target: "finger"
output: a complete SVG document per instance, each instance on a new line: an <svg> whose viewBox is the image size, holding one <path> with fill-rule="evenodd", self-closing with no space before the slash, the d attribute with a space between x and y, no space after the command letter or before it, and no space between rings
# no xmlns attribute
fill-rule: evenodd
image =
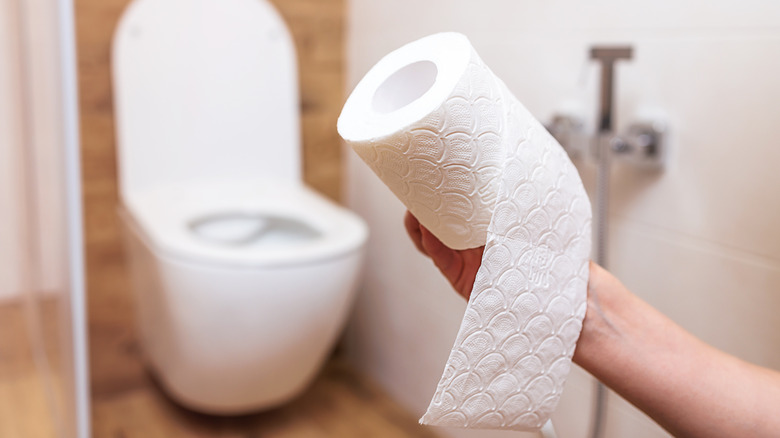
<svg viewBox="0 0 780 438"><path fill-rule="evenodd" d="M459 252L462 262L463 268L460 276L456 281L454 285L456 289L464 298L468 300L472 291L477 272L480 266L484 250L484 246L465 250Z"/></svg>
<svg viewBox="0 0 780 438"><path fill-rule="evenodd" d="M404 218L404 225L412 241L417 249L424 254L428 255L424 248L422 244L422 237L421 226L416 218L408 211L407 211Z"/></svg>
<svg viewBox="0 0 780 438"><path fill-rule="evenodd" d="M462 267L459 263L459 258L456 252L442 243L439 239L423 226L419 227L422 236L421 241L423 247L425 251L432 259L434 263L450 282L454 285L460 273Z"/></svg>

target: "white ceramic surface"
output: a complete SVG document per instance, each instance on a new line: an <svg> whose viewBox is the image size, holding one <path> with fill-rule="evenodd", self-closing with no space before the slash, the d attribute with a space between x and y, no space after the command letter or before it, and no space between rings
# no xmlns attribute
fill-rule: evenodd
<svg viewBox="0 0 780 438"><path fill-rule="evenodd" d="M126 247L129 251L141 338L147 360L158 376L165 389L179 402L195 410L216 414L239 414L277 406L299 394L319 370L342 328L354 294L363 256L362 244L352 250L308 263L291 262L285 266L273 265L239 266L199 262L168 255L157 246L126 212L122 218Z"/></svg>
<svg viewBox="0 0 780 438"><path fill-rule="evenodd" d="M135 0L125 11L114 35L112 58L117 125L120 189L123 199L132 191L187 181L255 179L259 177L294 183L301 179L298 79L294 47L289 33L280 16L266 0Z"/></svg>
<svg viewBox="0 0 780 438"><path fill-rule="evenodd" d="M115 34L113 57L114 89L117 118L122 228L130 261L142 343L148 362L172 397L192 409L215 414L241 414L278 405L297 395L315 375L343 326L356 286L368 229L360 218L302 185L297 82L294 50L285 24L265 0L137 0L128 7Z"/></svg>

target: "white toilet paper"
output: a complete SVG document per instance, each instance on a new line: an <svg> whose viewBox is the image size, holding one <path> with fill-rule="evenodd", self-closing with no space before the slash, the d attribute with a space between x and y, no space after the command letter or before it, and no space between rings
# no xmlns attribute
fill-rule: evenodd
<svg viewBox="0 0 780 438"><path fill-rule="evenodd" d="M348 98L338 122L339 133L426 228L452 249L486 247L463 321L433 399L421 422L425 424L465 427L537 430L542 427L556 407L567 376L585 312L590 246L591 207L577 172L560 146L482 62L465 36L453 32L424 37L389 54L368 72Z"/></svg>

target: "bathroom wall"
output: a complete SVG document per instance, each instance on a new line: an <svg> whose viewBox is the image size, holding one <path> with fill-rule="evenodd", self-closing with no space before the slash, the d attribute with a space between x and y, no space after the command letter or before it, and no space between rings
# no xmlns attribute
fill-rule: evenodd
<svg viewBox="0 0 780 438"><path fill-rule="evenodd" d="M83 297L80 240L80 189L73 178L78 170L72 166L78 147L76 117L71 2L58 0L11 0L0 3L0 159L0 290L19 299L17 303L2 303L0 347L3 356L0 376L1 436L52 436L87 437L87 410Z"/></svg>
<svg viewBox="0 0 780 438"><path fill-rule="evenodd" d="M4 97L0 101L0 210L3 214L0 226L0 300L18 297L24 288L25 278L35 269L34 283L25 286L40 291L52 291L63 285L65 274L61 266L61 255L64 250L61 240L61 225L64 207L59 198L58 186L61 176L59 156L59 143L60 115L52 105L59 97L58 84L45 74L56 70L55 61L47 50L54 50L46 39L53 30L54 14L43 1L28 1L22 11L20 3L7 1L0 4L0 95ZM28 232L38 237L34 250L35 263L31 262L23 240ZM19 57L23 43L40 49ZM42 213L36 222L25 217L33 212ZM34 166L26 167L27 157L34 160ZM26 31L20 20L20 16L26 19ZM22 31L27 33L26 43L21 39ZM27 68L21 65L22 58L28 63Z"/></svg>
<svg viewBox="0 0 780 438"><path fill-rule="evenodd" d="M114 391L130 388L140 379L146 378L140 365L133 324L132 303L120 243L116 215L117 199L117 177L110 67L111 38L118 19L129 0L75 0L78 43L86 247L87 251L92 383L94 393L110 395ZM343 36L345 5L344 0L272 0L290 27L297 47L300 72L304 174L305 181L331 198L338 199L340 195L341 150L334 124L343 98L344 83Z"/></svg>
<svg viewBox="0 0 780 438"><path fill-rule="evenodd" d="M592 127L595 116L598 68L586 59L589 45L600 43L629 43L635 48L635 59L617 66L617 119L620 127L651 114L669 123L670 164L663 173L643 173L617 163L613 168L609 267L627 286L690 331L718 348L763 366L780 369L780 246L780 174L775 169L780 158L778 113L780 105L780 3L752 0L735 3L724 0L596 1L585 4L572 0L533 1L495 0L476 2L351 0L349 11L347 71L349 90L381 56L407 42L430 33L454 30L467 34L482 57L537 117L546 122L557 111L580 112ZM434 389L456 333L465 304L451 290L429 261L416 253L402 229L403 207L358 158L347 150L346 202L368 221L372 229L365 280L348 333L348 349L354 362L384 385L387 390L416 413L422 413ZM554 420L561 438L584 437L590 415L591 383L586 373L575 370ZM649 419L614 394L609 399L607 437L658 437L667 435ZM594 167L588 162L577 162L588 189L594 188ZM511 436L504 433L443 431L445 435L460 437Z"/></svg>
<svg viewBox="0 0 780 438"><path fill-rule="evenodd" d="M17 109L21 101L18 92L18 70L16 69L18 56L17 21L16 2L1 2L0 7L0 96L5 96L0 101L0 211L6 212L0 222L0 259L0 302L18 296L21 288L21 266L17 255L21 248L18 233L20 225L18 212L20 200L20 195L17 189L19 175L13 163L19 163L18 148L20 141L19 113Z"/></svg>

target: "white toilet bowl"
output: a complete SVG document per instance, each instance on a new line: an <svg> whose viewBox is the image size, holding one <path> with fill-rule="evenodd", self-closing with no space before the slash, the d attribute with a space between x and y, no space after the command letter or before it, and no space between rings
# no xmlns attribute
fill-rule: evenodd
<svg viewBox="0 0 780 438"><path fill-rule="evenodd" d="M317 372L343 325L356 284L366 232L361 220L302 187L284 188L249 184L219 186L158 188L128 199L121 216L130 258L138 309L140 333L147 359L170 394L188 407L210 413L240 413L277 405L298 394ZM225 222L223 229L204 236L196 228L205 221L216 227ZM239 222L255 220L261 225L253 229Z"/></svg>
<svg viewBox="0 0 780 438"><path fill-rule="evenodd" d="M115 35L113 56L115 103L117 115L121 206L120 214L130 261L141 341L147 361L171 396L192 409L215 414L238 414L275 406L297 395L315 375L344 325L362 262L367 229L360 218L301 185L297 81L292 44L283 23L265 0L135 0L125 13Z"/></svg>

